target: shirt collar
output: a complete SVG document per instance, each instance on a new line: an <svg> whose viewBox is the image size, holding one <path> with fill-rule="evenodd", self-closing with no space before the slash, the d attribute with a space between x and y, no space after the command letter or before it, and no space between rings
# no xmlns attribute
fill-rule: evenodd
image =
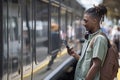
<svg viewBox="0 0 120 80"><path fill-rule="evenodd" d="M90 33L88 39L92 39L95 35L103 31L100 29L95 32L91 34Z"/></svg>

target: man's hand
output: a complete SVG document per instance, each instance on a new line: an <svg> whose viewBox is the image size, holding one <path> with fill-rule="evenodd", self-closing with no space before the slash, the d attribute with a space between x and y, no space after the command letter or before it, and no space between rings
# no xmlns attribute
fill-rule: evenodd
<svg viewBox="0 0 120 80"><path fill-rule="evenodd" d="M78 60L79 60L80 56L76 53L74 52L73 48L67 48L67 51L70 56L72 56Z"/></svg>
<svg viewBox="0 0 120 80"><path fill-rule="evenodd" d="M72 54L75 54L75 51L74 53L73 48L68 48L67 46L67 50L68 54L72 56Z"/></svg>

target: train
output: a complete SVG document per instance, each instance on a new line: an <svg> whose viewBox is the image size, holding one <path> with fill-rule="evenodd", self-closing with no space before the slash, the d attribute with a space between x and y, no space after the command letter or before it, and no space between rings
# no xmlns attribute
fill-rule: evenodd
<svg viewBox="0 0 120 80"><path fill-rule="evenodd" d="M61 41L62 40L67 39L65 40L69 41L68 32L69 25L72 29L73 23L76 19L76 17L82 18L85 8L80 5L76 0L0 0L0 12L1 10L0 17L0 32L1 30L0 39L0 80L24 80L25 75L28 73L29 73L30 79L28 80L34 80L34 74L33 70L35 65L39 65L44 59L46 59L51 51L52 44L50 43L52 42L51 35L51 26L52 22L56 23L59 27L58 33L61 35L59 36L61 40L59 40L59 50L63 46ZM71 39L74 40L75 38Z"/></svg>

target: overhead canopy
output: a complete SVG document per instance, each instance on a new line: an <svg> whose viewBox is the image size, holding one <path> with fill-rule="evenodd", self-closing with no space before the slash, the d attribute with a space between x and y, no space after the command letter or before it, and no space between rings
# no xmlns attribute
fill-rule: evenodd
<svg viewBox="0 0 120 80"><path fill-rule="evenodd" d="M74 14L79 15L77 16L82 17L85 9L77 0L61 0L64 5L65 3L65 5L70 7L73 8Z"/></svg>
<svg viewBox="0 0 120 80"><path fill-rule="evenodd" d="M108 14L107 14L109 18L119 20L120 18L120 0L103 0L103 4L108 8Z"/></svg>

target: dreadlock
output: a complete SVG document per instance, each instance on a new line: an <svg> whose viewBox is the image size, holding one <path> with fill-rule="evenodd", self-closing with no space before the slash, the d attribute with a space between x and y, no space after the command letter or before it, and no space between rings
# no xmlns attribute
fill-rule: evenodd
<svg viewBox="0 0 120 80"><path fill-rule="evenodd" d="M99 4L101 5L95 6L94 4L94 7L90 8L84 12L88 14L89 14L93 17L97 18L101 21L104 21L104 15L107 14L107 8L103 5Z"/></svg>

